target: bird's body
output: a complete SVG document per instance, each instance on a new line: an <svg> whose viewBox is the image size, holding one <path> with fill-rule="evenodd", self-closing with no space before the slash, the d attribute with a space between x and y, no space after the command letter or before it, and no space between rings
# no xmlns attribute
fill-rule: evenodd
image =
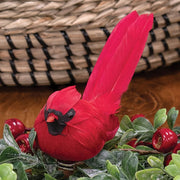
<svg viewBox="0 0 180 180"><path fill-rule="evenodd" d="M46 153L57 159L67 161L79 161L88 159L96 155L103 147L105 142L113 138L119 126L119 122L115 114L119 108L121 95L125 92L132 77L139 59L143 51L149 30L152 28L153 20L153 15L143 15L139 16L136 12L133 12L120 21L111 34L97 62L82 96L76 89L74 85L53 93L48 99L46 104L42 109L37 118L34 126L37 133L37 138L40 149Z"/></svg>
<svg viewBox="0 0 180 180"><path fill-rule="evenodd" d="M89 102L79 98L81 97L74 85L64 89L58 92L53 98L57 99L61 101L57 96L60 95L62 98L64 93L71 95L73 94L73 97L77 96L77 99L68 104L69 105L67 109L73 109L75 112L73 119L66 123L66 125L62 131L61 135L57 135L53 136L49 133L44 133L48 131L48 127L43 118L37 118L35 127L37 132L40 132L36 129L40 126L42 133L38 134L38 139L44 139L43 141L39 141L38 144L42 147L49 147L41 150L49 154L53 154L53 157L57 158L61 160L72 161L78 161L91 158L92 157L103 148L104 144L107 140L112 139L118 128L119 123L118 118L113 115L108 115L101 110L96 106L95 102ZM40 111L39 117L43 117L46 109L49 107L44 108ZM64 114L68 111L65 110L62 114ZM55 148L57 145L62 148ZM56 109L53 106L52 109ZM51 99L51 96L48 98Z"/></svg>

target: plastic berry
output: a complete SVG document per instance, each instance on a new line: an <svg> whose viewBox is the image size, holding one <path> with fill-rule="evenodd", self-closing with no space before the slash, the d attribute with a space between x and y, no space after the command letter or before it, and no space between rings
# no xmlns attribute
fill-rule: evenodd
<svg viewBox="0 0 180 180"><path fill-rule="evenodd" d="M132 122L136 119L140 117L146 117L142 114L135 114L135 115L131 117L131 120Z"/></svg>
<svg viewBox="0 0 180 180"><path fill-rule="evenodd" d="M148 142L140 141L136 143L137 139L133 139L127 143L129 145L135 148L137 146L141 145L145 146L152 147L152 143L150 142Z"/></svg>
<svg viewBox="0 0 180 180"><path fill-rule="evenodd" d="M139 140L138 145L149 146L147 147L152 147L152 142L148 142L140 141Z"/></svg>
<svg viewBox="0 0 180 180"><path fill-rule="evenodd" d="M154 148L155 149L159 151L160 152L166 153L169 152L176 146L178 138L175 132L170 129L166 128L160 128L162 129L158 129L154 134L152 138L152 144Z"/></svg>
<svg viewBox="0 0 180 180"><path fill-rule="evenodd" d="M22 134L20 135L15 139L20 148L22 152L27 153L31 153L32 155L32 153L29 142L29 134Z"/></svg>
<svg viewBox="0 0 180 180"><path fill-rule="evenodd" d="M180 143L178 143L174 148L172 152L173 153L177 153L178 150L180 150Z"/></svg>
<svg viewBox="0 0 180 180"><path fill-rule="evenodd" d="M136 143L137 139L133 139L131 140L127 143L127 144L135 148L137 145Z"/></svg>
<svg viewBox="0 0 180 180"><path fill-rule="evenodd" d="M172 156L173 155L169 154L165 157L164 162L164 166L166 166L170 164L168 163L172 160ZM172 153L177 153L178 150L180 150L180 143L178 143L174 148L172 151Z"/></svg>
<svg viewBox="0 0 180 180"><path fill-rule="evenodd" d="M170 165L169 164L172 159L172 158L171 154L167 154L169 155L165 156L164 162L164 166Z"/></svg>
<svg viewBox="0 0 180 180"><path fill-rule="evenodd" d="M23 122L18 119L14 118L11 119L9 119L5 121L5 124L9 125L10 130L14 138L18 137L19 135L24 133L25 131L25 125L22 123Z"/></svg>

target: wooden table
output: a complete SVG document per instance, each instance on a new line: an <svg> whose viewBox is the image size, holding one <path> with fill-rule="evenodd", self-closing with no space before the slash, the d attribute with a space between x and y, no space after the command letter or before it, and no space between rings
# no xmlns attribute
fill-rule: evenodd
<svg viewBox="0 0 180 180"><path fill-rule="evenodd" d="M180 62L170 67L158 69L154 71L150 72L145 72L135 75L132 80L128 90L122 97L120 113L120 117L126 114L131 116L137 113L141 113L143 114L152 121L157 110L161 108L167 108L168 111L173 106L180 110ZM23 121L27 127L33 127L34 122L40 110L45 103L48 97L53 91L50 87L0 87L0 137L2 137L3 128L5 120L9 118L17 118ZM78 84L77 86L78 90L82 93L86 84ZM176 125L180 125L180 114L177 120ZM60 86L59 89L63 88L63 86Z"/></svg>

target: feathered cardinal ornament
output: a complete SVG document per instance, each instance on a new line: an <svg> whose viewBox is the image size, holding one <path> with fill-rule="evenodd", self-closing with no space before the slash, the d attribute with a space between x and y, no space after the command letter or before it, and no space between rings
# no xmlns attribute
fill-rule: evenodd
<svg viewBox="0 0 180 180"><path fill-rule="evenodd" d="M91 158L97 154L104 146L105 142L113 138L119 126L119 122L115 114L119 108L120 100L121 96L127 89L135 70L137 64L143 51L148 35L149 31L152 27L153 21L153 14L148 15L144 14L139 16L136 12L132 12L119 22L112 32L105 45L101 53L90 77L82 97L80 93L76 90L75 86L71 86L55 92L50 95L46 103L36 119L34 127L37 134L38 145L41 150L47 154L59 160L68 161L79 161Z"/></svg>

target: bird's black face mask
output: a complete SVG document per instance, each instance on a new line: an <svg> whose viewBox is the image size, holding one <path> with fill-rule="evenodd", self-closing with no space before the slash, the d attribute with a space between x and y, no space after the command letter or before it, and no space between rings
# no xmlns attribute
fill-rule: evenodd
<svg viewBox="0 0 180 180"><path fill-rule="evenodd" d="M48 116L51 112L52 113L58 117L58 119L56 119L52 122L45 122L47 123L49 133L52 135L59 135L61 134L63 130L66 125L66 122L70 121L73 117L74 117L75 113L74 109L70 109L67 113L63 115L60 111L57 111L53 109L47 109L46 105L45 108L44 112L45 120L47 121Z"/></svg>

